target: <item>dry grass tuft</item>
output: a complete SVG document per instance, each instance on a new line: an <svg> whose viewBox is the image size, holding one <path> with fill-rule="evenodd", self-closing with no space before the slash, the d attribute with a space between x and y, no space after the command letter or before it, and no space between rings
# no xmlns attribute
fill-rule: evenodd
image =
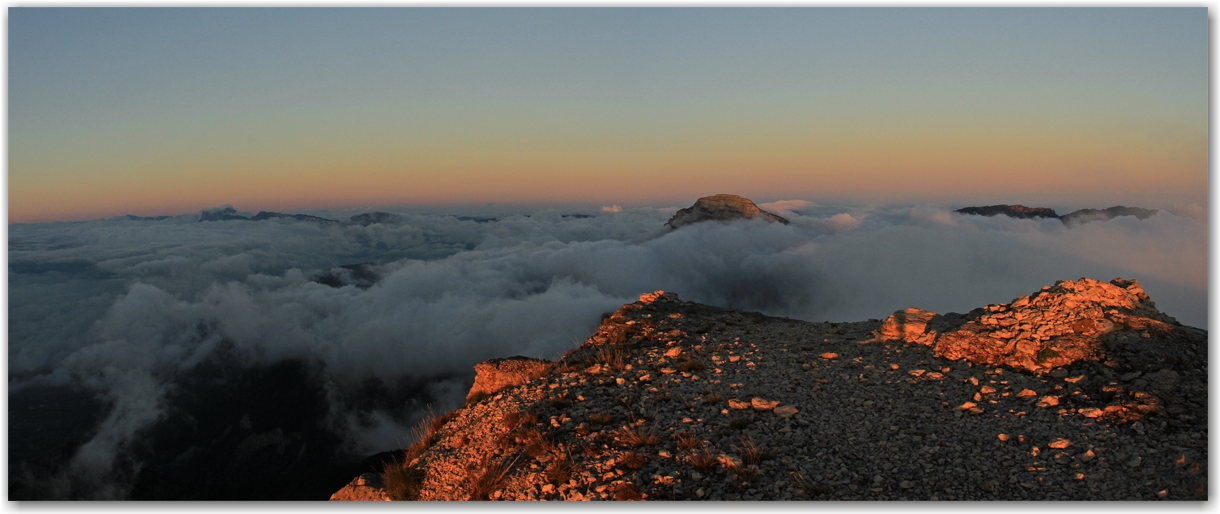
<svg viewBox="0 0 1220 514"><path fill-rule="evenodd" d="M752 484L760 475L759 469L753 465L734 465L729 467L729 470L740 480L747 485Z"/></svg>
<svg viewBox="0 0 1220 514"><path fill-rule="evenodd" d="M697 438L693 432L681 431L674 434L677 441L677 445L679 449L695 449L703 446L704 442Z"/></svg>
<svg viewBox="0 0 1220 514"><path fill-rule="evenodd" d="M757 466L764 460L771 458L772 456L769 452L765 452L758 448L748 436L743 436L739 439L742 445L740 447L734 446L734 448L740 451L742 455L742 461L747 464L753 466Z"/></svg>
<svg viewBox="0 0 1220 514"><path fill-rule="evenodd" d="M613 498L618 501L639 501L643 500L643 495L633 483L625 482L614 489Z"/></svg>
<svg viewBox="0 0 1220 514"><path fill-rule="evenodd" d="M626 362L625 351L617 345L610 344L599 347L595 356L595 362L607 367L614 371L621 371L625 366Z"/></svg>
<svg viewBox="0 0 1220 514"><path fill-rule="evenodd" d="M571 479L574 471L574 467L568 454L563 453L551 462L545 474L547 481L557 486L568 483Z"/></svg>
<svg viewBox="0 0 1220 514"><path fill-rule="evenodd" d="M647 461L647 456L643 454L629 451L622 454L618 460L625 467L633 470L637 470L643 467Z"/></svg>
<svg viewBox="0 0 1220 514"><path fill-rule="evenodd" d="M536 413L527 410L525 411L517 411L511 412L503 416L502 421L504 428L511 430L520 427L532 427L538 423L538 418Z"/></svg>
<svg viewBox="0 0 1220 514"><path fill-rule="evenodd" d="M634 447L653 446L657 445L660 441L660 434L654 429L639 427L628 427L623 430L622 434L624 442Z"/></svg>
<svg viewBox="0 0 1220 514"><path fill-rule="evenodd" d="M680 372L697 372L706 369L706 366L701 362L688 357L687 357L677 364L676 369Z"/></svg>
<svg viewBox="0 0 1220 514"><path fill-rule="evenodd" d="M833 491L830 487L809 482L800 472L794 471L791 473L804 494L809 497L816 497L825 494L829 494Z"/></svg>
<svg viewBox="0 0 1220 514"><path fill-rule="evenodd" d="M478 467L468 476L470 491L469 501L482 501L489 500L489 496L501 487L505 478L520 457L518 454L510 463L507 457L493 460L489 457L485 457Z"/></svg>
<svg viewBox="0 0 1220 514"><path fill-rule="evenodd" d="M717 393L713 393L704 398L704 403L711 405L719 404L725 400L724 396Z"/></svg>
<svg viewBox="0 0 1220 514"><path fill-rule="evenodd" d="M416 441L407 449L405 457L405 463L409 463L420 456L429 448L439 440L439 433L446 423L457 417L457 411L450 412L438 417L431 413L420 422L412 431L416 436Z"/></svg>
<svg viewBox="0 0 1220 514"><path fill-rule="evenodd" d="M697 452L692 452L689 457L689 461L694 468L699 471L706 474L710 474L716 470L719 464L719 460L706 447Z"/></svg>
<svg viewBox="0 0 1220 514"><path fill-rule="evenodd" d="M418 499L425 475L422 470L408 466L403 462L396 460L385 464L382 471L383 477L383 484L386 492L393 501L414 501Z"/></svg>

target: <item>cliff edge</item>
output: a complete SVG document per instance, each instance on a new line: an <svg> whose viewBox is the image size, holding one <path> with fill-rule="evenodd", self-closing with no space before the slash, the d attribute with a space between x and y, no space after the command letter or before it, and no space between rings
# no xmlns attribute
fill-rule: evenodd
<svg viewBox="0 0 1220 514"><path fill-rule="evenodd" d="M709 500L1040 500L1207 499L1207 331L1180 325L1159 311L1134 280L1059 282L1006 304L985 306L965 314L904 310L885 319L848 323L813 323L697 304L658 290L616 310L585 343L556 362L514 359L482 363L467 406L426 422L404 461L387 467L381 476L360 476L331 499L496 500Z"/></svg>

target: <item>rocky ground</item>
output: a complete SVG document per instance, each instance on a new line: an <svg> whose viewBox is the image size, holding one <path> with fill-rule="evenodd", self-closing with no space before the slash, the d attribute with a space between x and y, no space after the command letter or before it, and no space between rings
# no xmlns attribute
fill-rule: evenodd
<svg viewBox="0 0 1220 514"><path fill-rule="evenodd" d="M1160 313L1133 281L1084 281L1060 283L1008 304L941 316L916 310L901 311L888 319L846 323L813 323L684 302L671 293L646 295L609 316L591 338L557 363L516 358L483 364L467 405L420 428L421 441L407 451L405 464L357 478L331 499L514 500L1207 500L1207 332L1183 326Z"/></svg>

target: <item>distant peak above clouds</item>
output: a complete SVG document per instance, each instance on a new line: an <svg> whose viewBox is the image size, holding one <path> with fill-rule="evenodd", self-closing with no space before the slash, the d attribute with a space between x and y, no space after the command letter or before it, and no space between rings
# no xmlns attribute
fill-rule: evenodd
<svg viewBox="0 0 1220 514"><path fill-rule="evenodd" d="M698 199L695 204L690 207L680 210L665 224L673 229L686 225L708 220L726 221L738 219L749 219L760 217L771 222L790 223L786 219L761 209L749 199L740 196L728 194L719 194Z"/></svg>
<svg viewBox="0 0 1220 514"><path fill-rule="evenodd" d="M308 221L324 223L332 223L338 221L310 215L300 214L288 214L269 211L261 211L253 216L246 216L239 214L237 210L229 205L226 205L215 208L201 210L199 220L201 222L238 220L251 221L260 221L275 218L290 218L302 221Z"/></svg>
<svg viewBox="0 0 1220 514"><path fill-rule="evenodd" d="M953 211L957 213L990 216L1003 215L1015 218L1029 219L1042 217L1059 219L1064 225L1072 226L1095 221L1104 221L1120 216L1134 216L1142 220L1157 214L1159 210L1134 207L1116 206L1104 209L1080 209L1061 216L1052 209L1039 207L1028 207L1021 205L1000 205L974 207L966 207Z"/></svg>

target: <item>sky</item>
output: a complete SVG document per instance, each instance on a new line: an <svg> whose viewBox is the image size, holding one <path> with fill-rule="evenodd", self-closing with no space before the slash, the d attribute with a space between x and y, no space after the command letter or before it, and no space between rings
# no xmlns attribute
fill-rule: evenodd
<svg viewBox="0 0 1220 514"><path fill-rule="evenodd" d="M1208 24L1206 8L865 9L819 8L747 9L451 9L417 8L337 9L13 8L8 9L9 223L95 219L125 214L182 214L229 203L247 211L329 209L366 205L688 205L702 195L733 192L763 202L793 198L874 203L926 202L954 206L1017 202L1066 210L1122 204L1156 208L1208 203Z"/></svg>

